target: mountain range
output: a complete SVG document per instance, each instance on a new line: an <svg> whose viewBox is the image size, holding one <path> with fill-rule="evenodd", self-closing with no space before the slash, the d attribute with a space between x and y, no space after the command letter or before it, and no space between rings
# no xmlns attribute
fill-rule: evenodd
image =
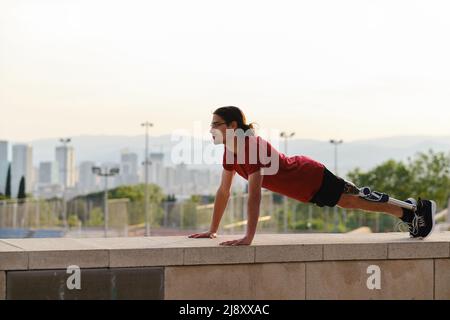
<svg viewBox="0 0 450 320"><path fill-rule="evenodd" d="M346 141L338 147L338 171L343 174L356 167L367 170L389 159L405 160L419 152L427 152L428 150L450 152L450 136L397 136L385 138ZM143 135L133 136L90 135L73 136L71 144L75 150L76 163L89 160L99 163L119 163L121 151L125 150L137 153L141 162L143 158L145 142ZM327 141L307 139L290 139L288 145L288 155L305 155L325 164L329 169L334 171L334 146ZM54 160L55 147L59 144L58 138L52 139L41 139L28 142L33 148L33 165L38 166L39 162ZM165 156L165 165L171 165L175 164L171 160L171 153L180 141L172 141L171 135L149 136L149 152L163 152ZM211 148L213 157L217 162L213 164L187 164L193 168L202 168L221 169L220 163L224 145L212 146L212 141L189 137L184 137L192 142L207 148ZM284 152L284 143L279 141L279 151ZM189 144L186 151L190 151Z"/></svg>

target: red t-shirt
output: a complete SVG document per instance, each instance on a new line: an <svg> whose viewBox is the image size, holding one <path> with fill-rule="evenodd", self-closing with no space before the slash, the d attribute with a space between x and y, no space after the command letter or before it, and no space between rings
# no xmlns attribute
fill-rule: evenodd
<svg viewBox="0 0 450 320"><path fill-rule="evenodd" d="M263 168L262 172L263 176L262 187L267 189L287 196L302 202L309 202L321 186L325 166L322 164L306 156L295 156L289 157L273 148L270 143L258 136L245 136L245 157L242 155L237 155L224 146L223 162L222 165L225 170L234 170L247 181L249 175ZM251 157L249 151L254 152ZM228 156L229 161L226 161Z"/></svg>

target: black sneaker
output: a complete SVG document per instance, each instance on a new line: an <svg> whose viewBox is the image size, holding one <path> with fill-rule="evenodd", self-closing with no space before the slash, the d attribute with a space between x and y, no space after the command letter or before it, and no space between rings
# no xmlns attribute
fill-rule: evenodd
<svg viewBox="0 0 450 320"><path fill-rule="evenodd" d="M432 231L434 227L435 221L434 217L436 212L436 202L429 200L422 200L419 198L417 209L415 213L415 216L412 222L413 233L415 238L424 238L428 236Z"/></svg>
<svg viewBox="0 0 450 320"><path fill-rule="evenodd" d="M397 224L396 229L403 232L409 231L410 237L415 237L415 235L413 232L412 223L414 219L415 215L414 211L404 208L402 208L403 212L403 216L400 219L402 220ZM417 207L417 201L413 198L408 198L405 202L412 204Z"/></svg>

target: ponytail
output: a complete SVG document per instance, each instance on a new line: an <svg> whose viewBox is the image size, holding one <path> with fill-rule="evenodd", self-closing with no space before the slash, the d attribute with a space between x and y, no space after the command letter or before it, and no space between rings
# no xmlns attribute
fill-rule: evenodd
<svg viewBox="0 0 450 320"><path fill-rule="evenodd" d="M236 121L238 129L242 129L246 133L250 135L255 135L254 123L247 124L245 115L239 108L232 106L227 106L216 109L213 113L221 117L226 123L228 126L231 122Z"/></svg>

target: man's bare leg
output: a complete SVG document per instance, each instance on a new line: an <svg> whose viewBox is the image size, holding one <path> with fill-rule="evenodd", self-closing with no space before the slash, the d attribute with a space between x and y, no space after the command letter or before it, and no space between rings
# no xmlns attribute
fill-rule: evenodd
<svg viewBox="0 0 450 320"><path fill-rule="evenodd" d="M342 194L342 195L337 205L342 208L351 209L359 209L367 211L376 212L381 212L390 214L400 219L403 215L403 210L398 206L392 204L386 203L373 202L363 199L358 196L346 194Z"/></svg>

